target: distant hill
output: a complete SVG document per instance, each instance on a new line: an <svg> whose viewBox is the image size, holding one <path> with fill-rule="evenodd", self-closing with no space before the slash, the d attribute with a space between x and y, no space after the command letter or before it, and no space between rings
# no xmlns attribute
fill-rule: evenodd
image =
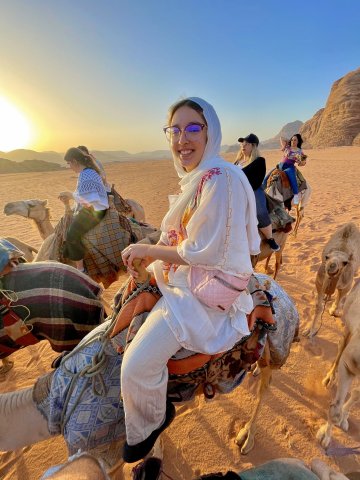
<svg viewBox="0 0 360 480"><path fill-rule="evenodd" d="M42 160L28 160L17 162L8 159L0 158L0 174L16 173L33 172L57 171L65 169L65 168L56 163L47 162Z"/></svg>
<svg viewBox="0 0 360 480"><path fill-rule="evenodd" d="M260 147L267 150L272 149L280 149L280 137L287 138L285 139L290 139L294 134L299 132L304 122L297 120L292 122L288 123L282 128L278 134L271 138L260 143Z"/></svg>
<svg viewBox="0 0 360 480"><path fill-rule="evenodd" d="M134 161L141 160L156 160L167 159L171 158L171 153L167 150L158 150L147 152L141 152L133 154L125 151L102 151L94 150L92 152L96 158L104 164L114 162Z"/></svg>
<svg viewBox="0 0 360 480"><path fill-rule="evenodd" d="M21 162L25 160L41 160L47 162L51 162L60 164L64 164L63 155L54 151L50 151L38 152L33 150L23 149L18 149L6 153L0 151L0 158L11 160L15 162Z"/></svg>
<svg viewBox="0 0 360 480"><path fill-rule="evenodd" d="M147 152L141 152L133 154L122 150L112 151L101 151L95 150L91 152L95 155L95 157L105 164L107 163L142 160L148 160L171 159L171 153L167 150L158 150ZM18 149L6 153L0 151L0 157L9 160L16 162L20 162L28 160L39 160L52 163L56 163L62 166L66 165L63 158L65 154L52 151L38 152L33 150L23 149Z"/></svg>

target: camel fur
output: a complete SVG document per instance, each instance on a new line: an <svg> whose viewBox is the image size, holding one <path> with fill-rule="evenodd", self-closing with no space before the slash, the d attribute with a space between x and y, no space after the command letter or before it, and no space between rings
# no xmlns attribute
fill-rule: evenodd
<svg viewBox="0 0 360 480"><path fill-rule="evenodd" d="M335 298L329 310L330 315L336 316L340 316L342 304L346 296L352 287L353 279L360 265L360 231L354 223L350 222L335 231L325 246L322 253L322 262L318 270L316 278L316 286L317 294L314 319L310 327L304 331L304 335L311 338L316 335L321 326L321 319L322 313L325 307L324 302L324 296L326 301L335 293Z"/></svg>
<svg viewBox="0 0 360 480"><path fill-rule="evenodd" d="M257 255L251 256L253 269L257 264L257 263L263 260L266 260L265 265L265 269L266 273L270 273L269 270L269 265L270 259L273 253L275 256L275 266L273 275L273 279L275 280L282 264L282 257L283 251L285 247L289 232L279 231L273 232L273 237L278 245L280 246L280 250L274 253L264 238L262 240L260 246L261 252Z"/></svg>
<svg viewBox="0 0 360 480"><path fill-rule="evenodd" d="M360 335L360 281L358 280L352 289L345 302L343 317L342 317L345 327L343 336L339 342L337 356L329 371L323 381L323 384L327 387L335 383L336 377L336 373L338 378L336 394L331 402L328 417L327 423L320 428L317 434L317 438L324 448L328 447L331 439L332 431L334 425L339 426L343 431L348 431L349 426L348 419L351 407L356 403L360 402L360 387L354 388L346 402L345 401L354 379L360 377L360 351L359 347Z"/></svg>

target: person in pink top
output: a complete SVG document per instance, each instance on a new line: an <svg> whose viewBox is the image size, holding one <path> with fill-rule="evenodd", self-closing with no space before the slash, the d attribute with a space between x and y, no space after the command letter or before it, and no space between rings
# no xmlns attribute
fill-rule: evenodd
<svg viewBox="0 0 360 480"><path fill-rule="evenodd" d="M299 203L298 188L296 177L296 173L295 164L303 164L304 153L301 148L303 141L300 133L293 135L289 141L281 137L280 138L281 147L284 154L282 161L279 165L280 169L286 173L289 179L290 184L294 195L293 202L296 206Z"/></svg>

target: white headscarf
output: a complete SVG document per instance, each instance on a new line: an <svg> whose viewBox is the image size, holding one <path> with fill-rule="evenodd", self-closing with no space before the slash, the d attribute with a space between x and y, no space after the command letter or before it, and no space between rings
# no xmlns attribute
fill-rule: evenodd
<svg viewBox="0 0 360 480"><path fill-rule="evenodd" d="M215 167L225 168L239 179L245 191L248 201L249 212L247 228L247 234L250 254L259 254L259 236L257 226L256 207L254 193L246 176L240 168L226 161L220 157L220 151L222 136L219 119L213 107L203 99L196 97L190 97L185 100L190 100L201 106L207 125L207 142L203 156L198 166L190 172L185 171L177 157L173 154L174 165L178 175L181 179L179 183L182 193L172 203L168 212L164 218L160 229L165 232L180 225L181 219L185 209L191 199L195 193L201 178L207 171Z"/></svg>

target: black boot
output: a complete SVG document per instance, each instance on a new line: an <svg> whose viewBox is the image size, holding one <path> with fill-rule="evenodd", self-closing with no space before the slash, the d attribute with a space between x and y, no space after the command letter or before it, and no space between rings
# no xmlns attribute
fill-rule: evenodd
<svg viewBox="0 0 360 480"><path fill-rule="evenodd" d="M174 405L168 401L166 409L166 414L164 423L157 429L152 432L146 439L139 443L134 445L129 445L125 442L123 450L123 460L128 463L132 463L137 461L145 457L151 450L160 434L171 424L175 417L176 411Z"/></svg>

